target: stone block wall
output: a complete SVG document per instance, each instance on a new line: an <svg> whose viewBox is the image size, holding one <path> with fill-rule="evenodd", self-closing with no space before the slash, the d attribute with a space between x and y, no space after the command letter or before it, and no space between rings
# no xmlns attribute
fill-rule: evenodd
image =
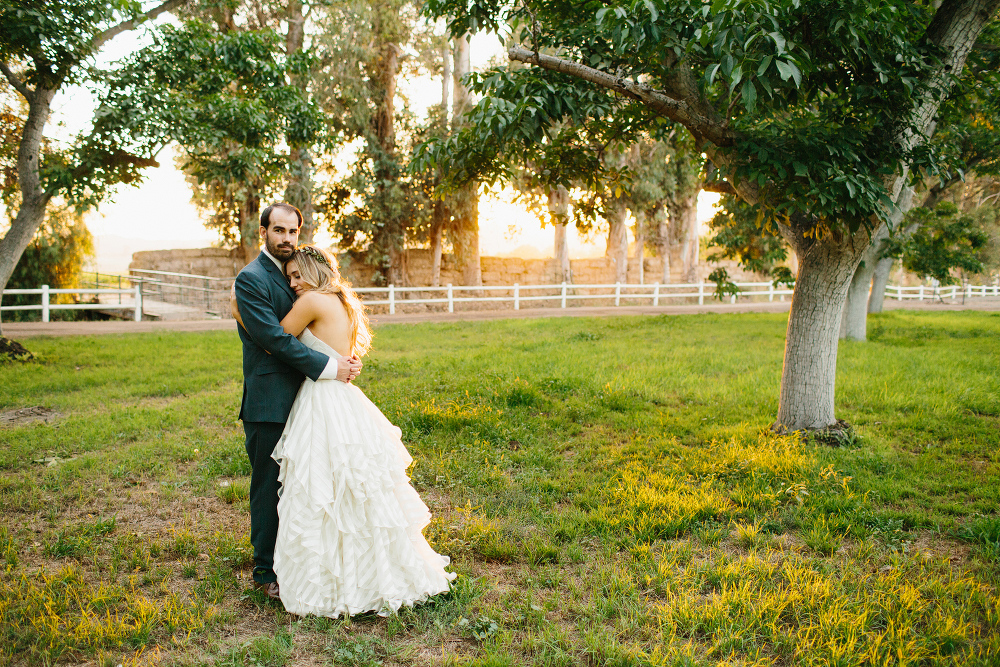
<svg viewBox="0 0 1000 667"><path fill-rule="evenodd" d="M128 269L139 269L163 271L220 278L233 278L244 266L242 251L217 248L202 248L200 249L187 249L144 251L134 253Z"/></svg>
<svg viewBox="0 0 1000 667"><path fill-rule="evenodd" d="M244 267L243 257L241 251L216 248L202 248L135 252L129 269L144 269L207 276L215 278L232 278ZM516 283L523 285L558 284L556 260L550 258L542 259L483 256L481 260L482 277L484 285L508 285ZM613 284L615 275L614 262L608 257L571 259L573 282L577 284ZM430 249L409 249L407 253L407 272L411 286L426 286L431 284L432 257ZM352 263L346 255L340 257L342 273L357 287L371 286L374 272L371 268L359 263ZM703 261L698 270L699 278L704 280L715 266L725 266L734 281L758 281L763 279L739 268L733 260L710 264ZM442 258L440 285L462 284L462 271L454 256L446 253ZM645 257L643 265L644 283L651 284L662 280L662 260L657 257ZM670 283L684 283L679 246L672 251ZM639 283L638 259L630 258L627 275L629 283Z"/></svg>

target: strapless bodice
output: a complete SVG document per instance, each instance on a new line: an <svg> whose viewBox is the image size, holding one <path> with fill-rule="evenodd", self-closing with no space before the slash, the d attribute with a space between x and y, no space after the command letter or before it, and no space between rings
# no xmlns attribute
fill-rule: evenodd
<svg viewBox="0 0 1000 667"><path fill-rule="evenodd" d="M299 336L300 341L309 348L328 355L333 358L340 358L343 356L332 347L321 340L307 328Z"/></svg>

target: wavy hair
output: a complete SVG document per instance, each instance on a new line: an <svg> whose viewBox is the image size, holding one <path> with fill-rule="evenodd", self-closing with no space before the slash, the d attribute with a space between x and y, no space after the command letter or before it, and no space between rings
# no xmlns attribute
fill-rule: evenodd
<svg viewBox="0 0 1000 667"><path fill-rule="evenodd" d="M341 276L334 257L327 251L314 245L307 245L298 247L288 262L295 261L302 279L310 289L321 293L337 295L347 311L351 325L350 339L352 354L362 357L371 349L372 337L369 320L365 307L348 282Z"/></svg>

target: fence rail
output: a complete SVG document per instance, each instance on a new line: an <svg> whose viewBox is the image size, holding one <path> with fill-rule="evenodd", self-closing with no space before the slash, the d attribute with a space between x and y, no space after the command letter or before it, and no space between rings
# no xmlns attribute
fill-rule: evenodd
<svg viewBox="0 0 1000 667"><path fill-rule="evenodd" d="M522 304L557 303L559 308L568 308L572 302L606 300L619 307L623 302L646 303L656 306L669 299L696 299L700 306L717 294L717 284L701 282L680 284L590 284L508 285L413 287L368 287L355 289L367 306L387 306L389 314L395 314L398 305L446 304L448 312L455 312L456 304L471 303L511 304L514 310L520 310ZM40 304L34 305L2 306L1 311L42 310L42 322L48 322L52 310L133 310L135 321L141 321L144 297L160 296L161 300L198 307L218 317L228 317L230 288L234 280L157 271L132 270L145 276L128 276L129 288L102 288L52 289L45 285L38 289L13 289L4 291L3 295L41 295ZM973 285L938 287L919 286L907 287L889 285L885 297L898 300L911 299L921 300L1000 296L1000 285ZM729 297L730 303L736 303L737 299L756 298L772 301L792 295L793 290L771 282L734 283L740 292ZM54 303L51 296L60 294L89 295L118 295L120 303ZM123 276L104 275L105 281L99 275L93 284L122 283ZM176 282L165 280L160 276L181 279ZM129 297L131 302L122 300L122 296ZM430 295L420 299L421 293ZM215 287L220 283L226 287Z"/></svg>
<svg viewBox="0 0 1000 667"><path fill-rule="evenodd" d="M448 312L454 312L457 303L507 303L519 310L522 303L541 302L558 303L558 308L567 308L573 301L604 300L619 306L625 301L659 306L661 301L669 299L697 299L698 305L704 305L706 298L715 298L718 288L716 284L703 282L678 284L573 284L478 286L398 287L393 285L377 288L356 288L367 306L387 306L389 314L395 314L397 305L446 304ZM949 298L1000 295L1000 288L996 285L966 285L934 288L887 286L886 297L898 299L912 299ZM736 303L737 299L754 299L781 300L793 294L793 289L772 282L734 283L739 292L729 296L730 303ZM363 298L367 295L380 296L384 298ZM431 295L422 299L419 295L427 293Z"/></svg>
<svg viewBox="0 0 1000 667"><path fill-rule="evenodd" d="M141 285L137 284L132 289L94 288L52 289L47 284L37 289L11 289L3 291L3 295L41 295L40 303L36 305L0 306L0 311L17 311L40 310L42 322L49 322L51 310L133 310L135 321L142 321L142 294ZM94 303L88 302L64 303L52 302L52 296L62 294L85 295L99 295L106 294L132 297L132 303L124 302L120 300L118 304L98 302Z"/></svg>

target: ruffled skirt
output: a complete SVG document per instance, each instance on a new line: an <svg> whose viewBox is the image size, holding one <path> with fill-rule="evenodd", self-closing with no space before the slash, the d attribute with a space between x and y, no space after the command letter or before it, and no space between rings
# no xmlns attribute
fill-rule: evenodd
<svg viewBox="0 0 1000 667"><path fill-rule="evenodd" d="M430 521L430 512L410 484L405 472L412 460L401 441L401 433L357 387L337 381L313 381L306 379L299 391L283 433L272 456L280 465L279 529L273 558L283 606L291 613L334 617L374 611L384 615L447 590L455 574L445 571L449 558L435 553L420 532Z"/></svg>

